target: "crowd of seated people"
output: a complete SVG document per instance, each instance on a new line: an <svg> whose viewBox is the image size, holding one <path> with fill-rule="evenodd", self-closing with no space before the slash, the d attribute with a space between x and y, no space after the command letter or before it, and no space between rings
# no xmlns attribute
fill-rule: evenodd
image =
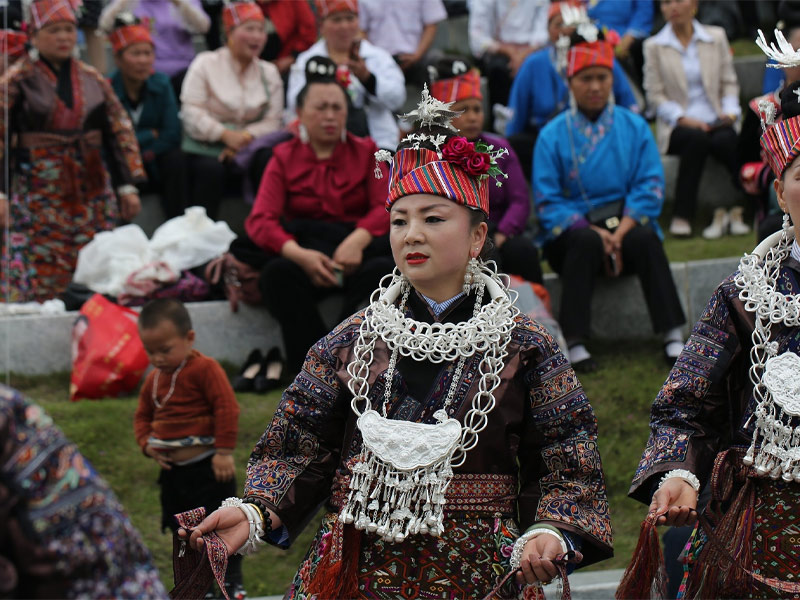
<svg viewBox="0 0 800 600"><path fill-rule="evenodd" d="M433 95L463 113L453 122L470 142L508 148L503 170L510 175L503 187L492 187L490 229L495 259L508 271L534 283L542 280L540 256L567 282L581 279L580 304L562 296L561 321L577 362L587 358L588 323L571 319L591 298L592 282L614 254L617 272L642 273L663 258L659 221L665 185L653 162L652 148L680 157L676 196L669 232L677 237L691 234L706 155L720 160L743 191L759 198L759 217L769 214L770 187L758 149L758 97L745 112L740 136L739 90L724 29L698 21L698 0L523 0L471 0L463 54L438 58L431 48L452 6L440 0L385 4L376 0L287 0L215 2L211 0L108 0L98 17L114 66L102 74L72 57L81 17L72 0L35 0L32 17L24 17L13 0L6 9L9 30L1 32L10 93L2 99L16 119L2 125L10 131L11 178L0 191L0 219L11 222L8 287L14 300L51 298L65 291L79 250L97 232L134 219L140 207L139 193L159 195L165 218L179 216L187 206L200 205L215 219L226 196L255 202L245 225L251 255L262 253L260 296L274 314L289 310L270 280L294 280L314 292L300 294L314 302L332 289L345 288L347 311L364 298L379 270L367 270L368 257L388 257L376 208L385 180L375 182L369 148L394 150L405 122L398 117L407 98L407 85L428 84ZM575 94L575 67L568 62L569 43L580 20L595 23L613 49L609 61L607 110L587 116ZM44 187L42 202L64 202L80 215L66 222L33 221L18 198L43 175L26 160L38 154L71 157L58 188ZM578 174L604 154L599 148L607 143L643 148L639 160L652 168L641 182L614 163L600 188ZM747 209L740 206L716 216L705 237L747 232ZM658 309L650 302L655 327L669 344L683 316L678 310ZM616 233L599 232L589 218L595 209L622 201ZM571 131L572 147L555 148L552 139L538 139L552 122ZM51 99L51 115L25 100L43 89ZM54 56L50 34L69 45L69 57ZM326 329L312 318L299 346ZM651 282L645 285L647 299L671 300ZM97 90L82 98L74 83L88 79ZM595 130L611 112L615 127L592 137ZM656 142L637 114L649 115L655 121ZM613 249L587 260L578 249ZM494 118L496 105L507 106L508 122ZM784 17L784 30L794 44L792 19ZM572 263L593 272L591 277L573 274ZM93 106L82 124L76 106ZM670 278L658 269L660 284L670 290ZM766 219L759 235L766 235L775 223ZM33 88L26 81L38 77L47 85ZM577 205L563 214L562 197ZM580 237L585 244L563 244L568 237ZM318 238L328 240L320 248L306 241ZM779 91L767 92L779 107ZM365 283L352 283L366 269ZM363 190L347 200L345 190ZM95 144L114 150L94 153ZM565 173L567 160L579 162ZM789 69L785 81L797 79Z"/></svg>

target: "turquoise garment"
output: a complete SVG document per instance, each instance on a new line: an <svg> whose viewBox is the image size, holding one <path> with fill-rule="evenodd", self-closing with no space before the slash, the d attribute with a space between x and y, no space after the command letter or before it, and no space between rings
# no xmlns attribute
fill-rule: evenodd
<svg viewBox="0 0 800 600"><path fill-rule="evenodd" d="M145 82L140 103L142 109L138 122L134 122L134 126L141 151L149 176L153 177L154 157L180 146L181 136L181 127L178 115L178 105L168 76L155 71ZM134 109L125 91L121 73L117 70L110 77L112 88L129 115L133 115ZM157 137L153 135L153 129L159 133Z"/></svg>
<svg viewBox="0 0 800 600"><path fill-rule="evenodd" d="M624 198L624 214L642 224L651 226L661 238L662 234L657 222L663 206L664 192L664 174L659 154L649 126L643 118L621 107L608 105L595 122L590 121L579 112L567 111L558 116L542 129L535 147L533 167L534 200L540 227L536 242L542 245L552 240L571 227L589 224L584 216L591 210Z"/></svg>

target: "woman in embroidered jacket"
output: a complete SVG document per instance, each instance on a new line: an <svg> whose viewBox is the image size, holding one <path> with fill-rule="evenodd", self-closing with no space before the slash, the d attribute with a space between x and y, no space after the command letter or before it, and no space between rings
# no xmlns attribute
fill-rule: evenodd
<svg viewBox="0 0 800 600"><path fill-rule="evenodd" d="M664 175L656 146L645 119L610 101L614 50L601 33L587 21L578 26L593 42L573 32L567 58L567 73L574 106L549 122L541 131L534 150L533 179L534 202L539 220L539 240L545 257L561 278L563 288L559 319L569 350L569 359L578 371L590 371L598 368L585 345L590 335L591 299L595 280L603 271L610 277L636 273L642 286L654 330L663 335L665 357L672 364L682 348L682 326L685 320L661 240L662 234L657 222L663 203Z"/></svg>
<svg viewBox="0 0 800 600"><path fill-rule="evenodd" d="M550 580L557 572L552 560L571 549L582 551L585 565L611 555L611 530L594 413L571 366L544 328L516 312L505 279L477 260L487 236L488 175L499 175L491 148L475 146L449 128L448 106L430 97L426 91L416 112L424 126L402 142L394 159L387 206L391 219L390 240L398 272L386 278L369 306L343 322L309 350L303 369L285 392L276 414L250 457L243 509L223 507L192 532L191 545L198 549L204 533L216 530L231 551L260 542L258 535L284 548L291 544L322 502L328 507L320 529L288 592L289 597L345 598L427 593L454 598L481 597L497 586L502 576L519 563L518 584ZM518 585L510 578L500 597L517 595ZM247 519L255 506L266 518Z"/></svg>
<svg viewBox="0 0 800 600"><path fill-rule="evenodd" d="M95 69L71 57L77 34L75 15L68 0L37 0L30 5L31 40L40 55L37 61L24 56L0 78L0 113L9 115L8 121L0 120L0 157L11 159L11 183L0 172L0 224L8 220L10 228L9 254L2 255L8 266L8 279L1 282L3 300L9 287L11 301L45 300L60 295L71 280L79 249L93 238L95 232L113 228L119 216L128 221L139 212L140 202L135 183L145 180L145 176L132 123L107 81ZM10 149L5 147L3 139L15 139L17 143Z"/></svg>
<svg viewBox="0 0 800 600"><path fill-rule="evenodd" d="M797 459L800 436L796 395L797 383L800 346L798 327L800 276L800 247L796 227L794 233L789 224L800 219L800 110L800 82L792 83L782 95L782 121L771 126L761 138L761 146L776 176L775 187L784 216L784 228L763 241L715 291L651 409L651 433L630 489L630 496L648 504L657 524L681 526L695 522L699 488L711 482L712 500L705 513L725 551L708 542L706 527L697 529L686 554L690 568L684 579L686 598L743 597L795 597L800 590L800 547L793 541L800 518L795 508L800 494L800 463ZM740 568L731 568L723 557L734 555L738 564L762 577L773 577L772 586L746 576ZM724 480L730 477L734 485L725 491Z"/></svg>

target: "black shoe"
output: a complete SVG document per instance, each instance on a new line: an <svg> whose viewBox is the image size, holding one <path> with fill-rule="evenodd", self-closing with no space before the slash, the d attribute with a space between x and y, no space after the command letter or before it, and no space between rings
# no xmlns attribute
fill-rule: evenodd
<svg viewBox="0 0 800 600"><path fill-rule="evenodd" d="M580 361L573 363L572 366L575 372L585 374L594 372L598 370L598 365L592 357L588 357Z"/></svg>
<svg viewBox="0 0 800 600"><path fill-rule="evenodd" d="M277 388L279 385L281 376L284 370L284 361L278 348L272 347L262 361L258 374L255 378L254 384L254 388L257 393L265 393Z"/></svg>
<svg viewBox="0 0 800 600"><path fill-rule="evenodd" d="M239 374L233 379L232 384L234 391L241 392L253 391L256 377L261 369L262 355L260 349L253 349L244 364Z"/></svg>

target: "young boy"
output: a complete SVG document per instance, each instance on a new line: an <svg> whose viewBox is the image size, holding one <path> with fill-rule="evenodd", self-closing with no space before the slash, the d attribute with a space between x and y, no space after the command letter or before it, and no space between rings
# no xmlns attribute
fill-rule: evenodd
<svg viewBox="0 0 800 600"><path fill-rule="evenodd" d="M193 349L195 334L188 311L181 302L173 299L157 299L144 306L138 320L140 338L154 368L143 384L134 420L135 438L145 454L154 460L162 467L159 479L163 529L177 530L178 526L173 515L203 505L209 513L219 507L223 500L236 494L233 453L237 436L239 407L226 375L218 362ZM230 556L225 585L232 600L242 600L246 595L242 585L241 555Z"/></svg>

